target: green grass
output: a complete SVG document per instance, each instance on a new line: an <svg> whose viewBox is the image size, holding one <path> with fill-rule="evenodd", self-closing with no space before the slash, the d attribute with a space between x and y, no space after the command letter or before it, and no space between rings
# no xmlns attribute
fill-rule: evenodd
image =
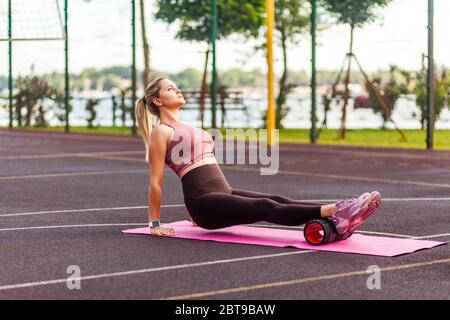
<svg viewBox="0 0 450 320"><path fill-rule="evenodd" d="M337 139L337 130L333 129L323 130L317 144L332 145L366 146L373 147L400 148L417 149L425 149L426 134L426 130L403 130L408 140L405 142L400 141L400 136L398 132L394 130L360 129L348 130L345 140L341 140ZM100 127L96 128L78 127L71 127L70 130L73 133L100 134L109 134L129 136L131 133L131 128L113 127ZM282 129L280 132L279 141L285 143L309 143L309 130L305 129ZM435 130L434 139L435 150L450 150L450 130ZM64 132L64 127L57 127L39 128L30 127L26 128L20 128L20 130L41 131ZM221 130L225 135L225 129Z"/></svg>
<svg viewBox="0 0 450 320"><path fill-rule="evenodd" d="M401 148L426 149L426 130L402 130L407 138L407 142L401 141L401 135L397 131L393 130L360 129L352 130L348 130L345 140L337 139L337 130L332 129L321 132L318 144L338 145L367 146L393 148ZM285 129L280 132L280 141L287 142L298 142L309 143L309 130L299 129ZM435 150L450 150L450 130L435 130L434 135L434 144Z"/></svg>

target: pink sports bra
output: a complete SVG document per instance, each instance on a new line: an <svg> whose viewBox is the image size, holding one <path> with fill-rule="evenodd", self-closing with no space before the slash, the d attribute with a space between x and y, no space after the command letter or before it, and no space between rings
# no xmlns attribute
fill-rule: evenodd
<svg viewBox="0 0 450 320"><path fill-rule="evenodd" d="M214 141L209 133L202 129L183 123L178 123L174 121L170 121L169 123L160 123L162 124L166 124L174 129L174 134L166 152L165 163L180 177L181 173L188 167L193 164L200 161L205 158L215 157L214 150Z"/></svg>

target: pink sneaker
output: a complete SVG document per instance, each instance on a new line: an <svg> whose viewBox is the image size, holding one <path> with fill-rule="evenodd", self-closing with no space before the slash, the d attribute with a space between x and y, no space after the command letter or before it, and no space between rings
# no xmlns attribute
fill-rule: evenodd
<svg viewBox="0 0 450 320"><path fill-rule="evenodd" d="M346 199L342 200L336 203L336 210L331 216L326 219L330 220L333 223L338 234L343 235L347 233L350 229L355 219L359 217L361 213L366 211L371 199L370 193L365 193L358 198Z"/></svg>
<svg viewBox="0 0 450 320"><path fill-rule="evenodd" d="M370 195L371 196L371 200L367 209L363 212L354 220L349 229L349 232L353 233L356 229L360 227L370 216L374 214L376 210L380 207L382 200L381 194L377 191L373 191Z"/></svg>

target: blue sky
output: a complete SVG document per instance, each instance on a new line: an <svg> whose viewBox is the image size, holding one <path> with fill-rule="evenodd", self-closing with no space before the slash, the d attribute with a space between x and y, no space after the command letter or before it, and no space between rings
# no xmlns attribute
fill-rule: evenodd
<svg viewBox="0 0 450 320"><path fill-rule="evenodd" d="M130 33L130 0L93 0L90 4L80 0L70 0L70 67L74 73L88 67L103 67L113 65L128 65L131 60ZM355 34L355 51L364 67L369 71L386 68L391 64L396 64L404 68L417 69L421 67L421 54L427 51L427 0L395 0L379 13L384 17L382 21L357 30ZM178 71L188 67L202 69L205 44L183 42L174 39L176 27L154 21L152 14L155 1L147 0L147 15L148 35L151 46L151 63L154 68L171 72ZM34 63L36 73L64 70L63 42L14 42L14 73L26 74ZM257 68L266 71L264 55L252 52L252 43L243 43L241 38L236 36L218 43L218 65L222 70L235 67L246 70ZM339 69L348 46L348 26L335 26L318 35L317 66L321 69ZM447 35L450 30L450 0L435 0L435 56L437 64L450 66L450 42ZM310 50L309 37L305 36L299 46L289 48L290 68L294 70L309 70ZM7 75L7 42L0 42L0 56L4 62L0 62L0 74ZM281 52L276 50L275 70L279 73L281 69ZM142 59L138 50L138 66L142 68ZM6 0L0 0L1 5Z"/></svg>

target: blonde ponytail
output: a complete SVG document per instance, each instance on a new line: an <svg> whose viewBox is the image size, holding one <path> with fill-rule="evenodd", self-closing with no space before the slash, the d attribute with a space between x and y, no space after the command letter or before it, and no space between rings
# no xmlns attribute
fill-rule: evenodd
<svg viewBox="0 0 450 320"><path fill-rule="evenodd" d="M149 163L149 152L150 138L152 130L152 115L147 109L143 97L137 100L135 109L137 124L141 135L144 141L146 153L145 159L146 163Z"/></svg>
<svg viewBox="0 0 450 320"><path fill-rule="evenodd" d="M152 103L153 98L159 98L160 84L161 80L168 78L161 77L154 80L149 84L145 90L144 96L136 101L135 108L135 114L138 127L141 135L144 141L146 152L145 161L149 164L150 151L149 153L150 145L150 140L151 134L153 127L153 115L159 117L159 107Z"/></svg>

